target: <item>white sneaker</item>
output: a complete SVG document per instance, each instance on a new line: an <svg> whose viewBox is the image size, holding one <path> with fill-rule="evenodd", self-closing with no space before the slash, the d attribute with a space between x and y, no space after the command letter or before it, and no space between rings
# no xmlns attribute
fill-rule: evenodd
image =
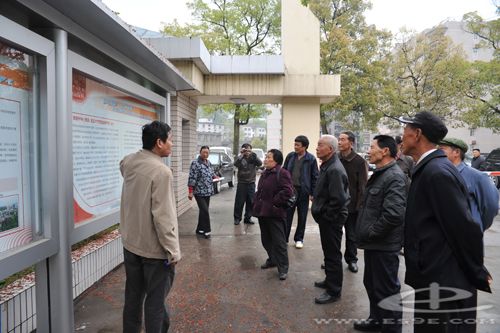
<svg viewBox="0 0 500 333"><path fill-rule="evenodd" d="M295 243L295 247L298 249L302 249L303 247L304 246L302 241L298 241Z"/></svg>

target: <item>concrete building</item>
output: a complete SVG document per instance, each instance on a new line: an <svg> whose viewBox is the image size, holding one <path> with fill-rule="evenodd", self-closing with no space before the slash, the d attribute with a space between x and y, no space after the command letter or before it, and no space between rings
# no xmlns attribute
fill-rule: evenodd
<svg viewBox="0 0 500 333"><path fill-rule="evenodd" d="M210 146L221 146L226 134L226 126L222 124L216 124L213 120L204 118L199 118L197 125L197 146L207 145Z"/></svg>

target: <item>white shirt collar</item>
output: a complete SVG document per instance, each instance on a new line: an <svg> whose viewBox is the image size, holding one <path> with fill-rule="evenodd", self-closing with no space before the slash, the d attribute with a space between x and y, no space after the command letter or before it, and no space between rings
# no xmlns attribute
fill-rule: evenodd
<svg viewBox="0 0 500 333"><path fill-rule="evenodd" d="M417 165L426 157L438 149L432 149L428 151L421 155L421 156L417 162L416 161L416 165Z"/></svg>

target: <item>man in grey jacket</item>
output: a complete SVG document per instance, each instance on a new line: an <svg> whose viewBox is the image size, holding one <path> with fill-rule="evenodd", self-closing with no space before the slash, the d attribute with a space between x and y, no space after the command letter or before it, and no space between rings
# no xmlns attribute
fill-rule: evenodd
<svg viewBox="0 0 500 333"><path fill-rule="evenodd" d="M240 154L234 164L234 166L238 168L237 178L238 180L234 206L234 224L239 225L242 217L243 207L244 205L245 207L244 224L255 224L251 219L252 215L252 210L255 193L255 184L257 167L258 168L262 166L262 162L252 150L252 146L248 143L244 143L241 148Z"/></svg>
<svg viewBox="0 0 500 333"><path fill-rule="evenodd" d="M181 257L179 245L177 214L173 186L173 178L171 170L165 164L162 158L170 155L172 150L172 137L171 128L165 122L155 121L142 127L143 149L127 156L119 163L123 179L120 213L120 229L124 250L124 260L126 276L125 299L123 314L123 332L140 332L143 312L145 317L145 332L167 332L169 327L169 317L165 307L164 301L172 285L175 271L174 267Z"/></svg>
<svg viewBox="0 0 500 333"><path fill-rule="evenodd" d="M370 163L375 164L376 168L368 181L361 205L356 226L356 236L358 248L364 249L364 257L365 267L363 281L368 295L370 306L370 313L368 319L354 324L355 329L363 331L375 331L399 333L402 329L401 321L402 315L399 293L400 289L400 283L398 279L399 259L398 254L401 247L406 204L407 178L396 162L397 152L397 143L391 136L379 135L373 138L368 154ZM383 300L390 298L396 300L387 306L378 305Z"/></svg>

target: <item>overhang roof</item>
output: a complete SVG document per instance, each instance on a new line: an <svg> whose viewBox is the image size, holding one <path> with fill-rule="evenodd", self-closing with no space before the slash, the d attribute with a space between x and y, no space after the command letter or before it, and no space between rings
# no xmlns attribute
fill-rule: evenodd
<svg viewBox="0 0 500 333"><path fill-rule="evenodd" d="M192 83L183 76L168 59L152 48L144 41L134 34L131 27L122 20L99 0L17 0L22 4L66 31L112 57L116 56L109 51L115 50L133 62L140 68L145 69L140 74L150 74L149 80L152 76L155 83L170 91L174 90L178 91L194 89ZM131 63L123 63L127 66ZM115 58L118 62L122 61Z"/></svg>

